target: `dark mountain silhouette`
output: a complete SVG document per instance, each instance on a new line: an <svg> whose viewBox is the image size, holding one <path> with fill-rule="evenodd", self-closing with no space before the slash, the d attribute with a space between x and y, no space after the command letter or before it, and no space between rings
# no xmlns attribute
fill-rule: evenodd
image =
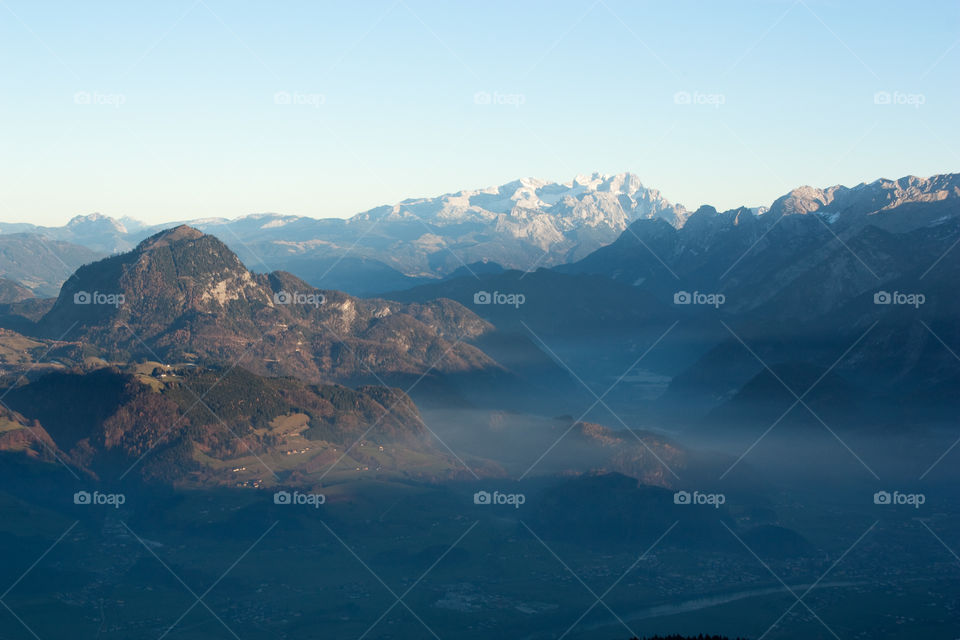
<svg viewBox="0 0 960 640"><path fill-rule="evenodd" d="M484 347L496 360L519 372L528 360L518 345L524 341L540 351L551 351L594 389L605 389L671 328L664 341L644 356L640 368L671 383L646 387L620 384L607 401L633 425L650 416L636 407L662 394L649 408L659 417L679 426L729 401L734 405L711 417L732 420L736 404L749 413L753 398L772 407L776 403L742 387L767 371L757 358L775 369L808 365L824 372L836 363L834 374L819 383L813 395L841 415L864 409L892 418L919 410L930 419L949 415L952 391L960 382L960 364L950 352L960 350L960 299L952 292L960 273L960 195L958 175L882 180L851 188L797 189L777 200L768 211L742 208L721 212L703 205L679 227L659 218L635 220L617 240L574 263L528 273L516 271L470 274L389 294L404 301L425 301L442 296L459 301L498 327L497 337L515 336L507 348ZM520 293L527 299L522 306L473 304L477 291ZM922 293L926 301L917 307L874 303L874 295L883 293ZM718 306L674 304L675 293L722 293L725 302ZM790 385L800 395L808 375ZM532 366L528 377L539 377Z"/></svg>
<svg viewBox="0 0 960 640"><path fill-rule="evenodd" d="M923 179L882 180L853 188L798 189L778 200L766 214L743 208L719 213L710 207L700 207L679 229L658 220L637 220L617 241L576 263L554 269L563 274L599 274L633 288L666 306L635 323L634 336L649 336L679 320L666 351L676 368L652 355L646 362L674 378L660 408L663 415L696 415L729 400L766 368L758 359L774 369L805 363L825 370L836 363L835 376L821 382L815 395L829 394L833 382L844 382L831 393L850 409L857 403L901 415L919 408L928 418L949 414L952 392L960 381L960 363L954 357L960 338L955 319L960 311L960 302L953 292L960 272L960 203L957 174ZM722 293L726 302L718 308L672 304L677 291ZM923 294L924 303L916 305L874 303L876 294ZM557 344L575 344L579 336L557 337ZM798 381L794 390L799 394L807 389ZM533 317L530 325L538 330L542 325Z"/></svg>

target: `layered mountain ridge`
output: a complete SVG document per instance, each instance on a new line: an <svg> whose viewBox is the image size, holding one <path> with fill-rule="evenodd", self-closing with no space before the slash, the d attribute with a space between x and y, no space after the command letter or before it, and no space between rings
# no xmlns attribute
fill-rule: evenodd
<svg viewBox="0 0 960 640"><path fill-rule="evenodd" d="M745 208L719 212L707 205L699 208L678 228L661 219L637 219L617 240L578 261L529 274L515 271L462 277L389 294L404 301L422 301L445 295L468 306L475 290L524 292L528 301L521 315L504 306L471 306L502 331L534 332L590 385L603 389L641 356L644 370L634 383L617 384L608 403L630 424L649 419L652 409L674 421L706 417L712 408L745 396L738 393L769 366L791 372L810 365L822 373L834 367L821 384L850 390L849 405L887 422L905 414L943 417L950 409L950 391L960 379L960 368L950 349L960 343L955 320L960 313L954 290L960 264L960 176L953 174L924 179L881 180L851 188L799 189L776 201L767 213ZM657 398L657 407L640 408L645 395ZM716 304L698 304L691 297L712 296ZM803 392L806 376L789 382ZM915 305L901 302L912 294Z"/></svg>
<svg viewBox="0 0 960 640"><path fill-rule="evenodd" d="M960 202L957 176L877 181L852 188L796 189L764 211L745 207L719 212L707 205L672 221L622 192L641 193L634 179L578 178L561 193L547 182L526 180L503 190L452 194L432 224L466 228L522 208L601 201L615 193L621 209L645 210L611 242L576 261L528 272L481 260L452 271L447 278L378 298L359 298L331 289L319 289L285 271L255 273L219 238L183 224L143 238L132 250L81 266L64 284L56 301L36 300L14 282L6 286L0 356L9 371L30 381L13 392L1 448L50 463L58 456L92 472L136 455L142 444L177 447L177 465L203 474L224 464L246 466L237 444L213 433L210 421L168 443L130 425L135 414L169 423L171 400L182 410L189 405L177 384L213 390L218 372L237 371L242 378L221 410L251 428L249 445L274 456L288 423L343 447L357 424L373 425L375 404L416 407L391 387L410 388L414 400L431 411L482 412L508 410L543 416L583 411L592 402L584 388L608 390L592 412L551 422L537 437L551 438L572 428L569 446L557 446L543 469L608 468L669 485L660 457L683 463L669 442L651 434L690 419L722 429L760 428L813 383L809 405L839 430L865 416L888 422L906 414L940 421L951 409L951 392L960 382L960 369L948 345L960 344L955 319L960 312L953 290L960 267ZM70 421L44 411L51 375L68 375L66 387L87 384L88 378L69 378L71 367L90 373L147 361L154 372L125 371L110 384L120 399L86 431L89 448L69 431ZM373 212L359 224L422 226L425 201ZM316 397L337 398L345 412L329 424L300 410L323 405ZM275 408L265 421L232 404L244 391ZM506 460L500 452L475 444L483 430L461 436L476 460ZM419 417L411 417L384 437L426 439ZM421 452L418 445L403 455L425 455L431 468L459 474L440 451ZM303 220L245 219L272 233ZM492 304L489 294L523 294L524 304ZM884 299L883 295L923 295L912 307ZM723 296L713 305L694 304L677 295ZM790 415L783 428L808 428L811 419ZM518 419L517 442L532 439ZM589 220L592 210L570 211L574 219ZM587 425L587 421L622 427L615 432ZM503 443L491 417L490 442ZM32 428L41 436L30 443L23 436ZM537 407L508 404L534 398ZM529 460L509 460L522 471ZM658 453L648 457L647 440Z"/></svg>
<svg viewBox="0 0 960 640"><path fill-rule="evenodd" d="M645 187L635 174L605 175L593 173L562 184L528 177L495 187L454 192L435 197L408 199L394 205L380 206L347 219L318 219L282 214L254 214L235 219L203 218L184 223L220 237L244 262L260 271L287 270L314 286L365 295L400 289L446 277L467 265L487 261L511 269L528 270L574 262L611 243L634 222L660 220L677 229L694 224L708 235L728 224L748 224L755 218L772 222L784 216L814 213L840 230L868 224L899 232L941 222L952 215L950 208L960 189L958 174L878 180L853 186L799 187L765 207L743 207L720 213L706 205L693 213L665 199L657 190ZM23 223L0 223L0 241L14 242L13 233L40 236L52 241L87 247L87 261L106 254L127 251L168 225L149 226L128 217L117 219L98 214L76 216L64 227L44 227ZM0 274L19 281L41 295L50 295L69 274L69 270L28 283L25 274L0 262ZM58 257L74 268L80 265L62 257L63 250L56 248Z"/></svg>

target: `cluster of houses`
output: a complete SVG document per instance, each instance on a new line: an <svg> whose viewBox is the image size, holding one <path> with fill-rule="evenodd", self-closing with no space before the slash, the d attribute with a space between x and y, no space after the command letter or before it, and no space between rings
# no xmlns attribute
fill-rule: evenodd
<svg viewBox="0 0 960 640"><path fill-rule="evenodd" d="M291 455L303 454L310 450L310 447L306 447L301 449L294 449L285 451L284 454L288 456Z"/></svg>

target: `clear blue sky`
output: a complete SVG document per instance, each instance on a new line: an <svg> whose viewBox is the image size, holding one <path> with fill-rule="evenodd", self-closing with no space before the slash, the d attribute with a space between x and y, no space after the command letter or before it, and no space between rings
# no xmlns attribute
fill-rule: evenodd
<svg viewBox="0 0 960 640"><path fill-rule="evenodd" d="M960 2L889 3L806 0L600 2L230 2L222 0L167 0L151 3L0 0L0 220L60 224L76 214L94 212L156 221L270 211L319 217L343 216L402 199L498 184L526 175L565 181L577 173L630 171L686 207L766 204L795 185L853 184L878 178L960 171L960 45ZM875 93L886 91L892 104L875 104Z"/></svg>

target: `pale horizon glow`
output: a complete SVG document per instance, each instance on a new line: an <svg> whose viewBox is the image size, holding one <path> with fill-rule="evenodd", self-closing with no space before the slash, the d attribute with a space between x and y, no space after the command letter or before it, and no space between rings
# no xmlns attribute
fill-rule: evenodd
<svg viewBox="0 0 960 640"><path fill-rule="evenodd" d="M764 206L798 186L827 187L960 171L960 131L957 127L960 3L931 2L905 10L900 3L757 0L717 3L545 2L460 5L404 0L347 5L231 3L224 0L187 0L151 5L6 1L0 7L0 112L4 144L0 149L0 221L59 226L76 216L94 213L157 224L201 218L234 218L265 212L320 218L347 217L384 204L500 185L526 176L566 183L578 174L631 172L666 198L691 210L707 203L719 209Z"/></svg>

